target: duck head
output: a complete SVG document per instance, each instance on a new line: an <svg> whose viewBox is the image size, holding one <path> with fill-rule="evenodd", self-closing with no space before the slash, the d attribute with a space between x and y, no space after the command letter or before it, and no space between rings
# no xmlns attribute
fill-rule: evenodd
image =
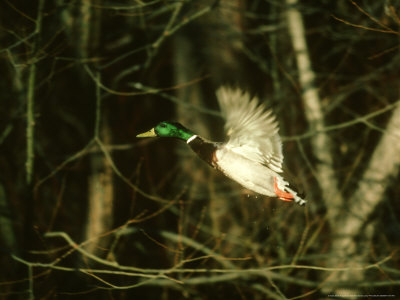
<svg viewBox="0 0 400 300"><path fill-rule="evenodd" d="M195 135L192 131L183 126L179 123L175 122L171 122L163 121L158 124L154 127L148 131L145 132L137 135L136 137L140 138L147 137L165 137L183 139L181 140L187 141L191 137Z"/></svg>

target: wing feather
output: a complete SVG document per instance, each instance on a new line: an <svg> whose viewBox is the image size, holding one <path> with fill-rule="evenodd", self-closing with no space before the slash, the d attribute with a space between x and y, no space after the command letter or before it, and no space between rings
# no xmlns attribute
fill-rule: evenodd
<svg viewBox="0 0 400 300"><path fill-rule="evenodd" d="M225 146L229 149L254 161L265 165L275 172L282 172L282 162L283 160L281 140L278 133L279 128L274 115L271 110L267 110L264 104L260 104L257 98L251 98L249 94L238 88L234 88L222 86L216 92L222 114L226 121L225 126L225 131L229 138Z"/></svg>

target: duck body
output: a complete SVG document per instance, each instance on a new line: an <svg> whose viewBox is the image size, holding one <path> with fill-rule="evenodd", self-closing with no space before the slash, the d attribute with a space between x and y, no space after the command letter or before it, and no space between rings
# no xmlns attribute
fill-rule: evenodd
<svg viewBox="0 0 400 300"><path fill-rule="evenodd" d="M257 193L271 197L277 197L273 190L274 183L274 179L277 175L271 170L262 165L248 159L244 156L223 147L220 149L216 150L216 168L222 172L228 177L242 185L244 187Z"/></svg>
<svg viewBox="0 0 400 300"><path fill-rule="evenodd" d="M217 96L223 117L226 119L225 128L228 138L226 143L213 142L197 135L190 130L178 123L162 122L147 132L137 136L140 137L170 137L184 140L193 151L204 161L244 187L259 194L280 199L284 201L294 201L302 206L305 202L283 177L282 164L283 160L281 139L278 134L278 126L270 110L266 110L263 105L259 105L257 99L253 99L247 94L238 89L222 87L217 92Z"/></svg>

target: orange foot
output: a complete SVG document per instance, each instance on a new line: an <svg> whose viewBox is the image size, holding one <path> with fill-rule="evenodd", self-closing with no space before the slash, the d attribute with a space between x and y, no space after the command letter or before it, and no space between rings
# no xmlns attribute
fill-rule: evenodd
<svg viewBox="0 0 400 300"><path fill-rule="evenodd" d="M294 197L292 194L284 191L279 188L277 183L277 179L275 176L274 181L274 191L276 195L277 195L279 200L286 201L293 201Z"/></svg>

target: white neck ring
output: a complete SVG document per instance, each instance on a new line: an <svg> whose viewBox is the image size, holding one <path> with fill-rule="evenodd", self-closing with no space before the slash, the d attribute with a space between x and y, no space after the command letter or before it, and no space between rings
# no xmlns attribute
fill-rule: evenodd
<svg viewBox="0 0 400 300"><path fill-rule="evenodd" d="M198 136L196 135L194 135L190 137L186 142L188 144Z"/></svg>

